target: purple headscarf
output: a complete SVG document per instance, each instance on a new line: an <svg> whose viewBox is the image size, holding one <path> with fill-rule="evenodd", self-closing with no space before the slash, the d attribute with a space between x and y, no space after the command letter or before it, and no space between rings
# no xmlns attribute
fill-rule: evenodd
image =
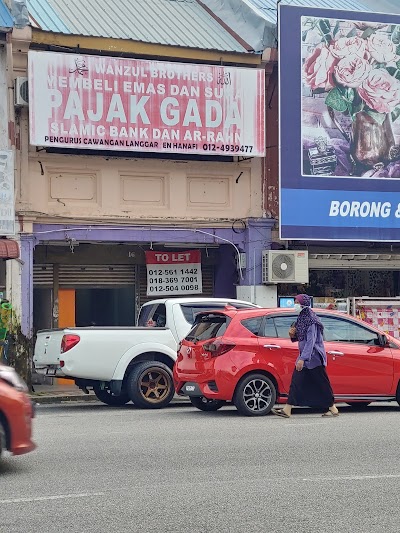
<svg viewBox="0 0 400 533"><path fill-rule="evenodd" d="M301 341L306 337L308 329L312 324L316 324L320 331L323 332L323 326L319 318L311 308L311 297L305 294L301 294L297 296L296 295L296 299L303 307L299 315L295 325L296 329L296 335L298 340Z"/></svg>

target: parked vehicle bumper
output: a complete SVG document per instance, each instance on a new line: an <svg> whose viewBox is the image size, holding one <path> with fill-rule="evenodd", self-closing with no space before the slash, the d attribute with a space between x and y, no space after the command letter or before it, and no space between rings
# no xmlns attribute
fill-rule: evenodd
<svg viewBox="0 0 400 533"><path fill-rule="evenodd" d="M32 419L35 415L35 410L33 404L26 394L22 393L17 393L19 397L18 400L15 404L14 413L11 421L10 422L10 431L11 435L9 451L14 455L22 455L30 452L37 448L32 439Z"/></svg>
<svg viewBox="0 0 400 533"><path fill-rule="evenodd" d="M60 367L55 365L49 365L39 366L35 365L35 370L38 374L50 377L63 377L61 378L67 377Z"/></svg>
<svg viewBox="0 0 400 533"><path fill-rule="evenodd" d="M198 397L202 396L208 399L231 401L234 392L235 384L234 377L225 371L212 371L211 369L200 375L187 374L178 372L174 366L174 382L176 393L179 395Z"/></svg>

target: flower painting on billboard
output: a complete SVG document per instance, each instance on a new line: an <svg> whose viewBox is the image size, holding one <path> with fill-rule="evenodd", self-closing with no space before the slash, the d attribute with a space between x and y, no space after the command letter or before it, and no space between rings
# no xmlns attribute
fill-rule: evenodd
<svg viewBox="0 0 400 533"><path fill-rule="evenodd" d="M303 174L310 176L331 176L361 178L400 178L400 26L390 24L309 17L302 16L302 114Z"/></svg>

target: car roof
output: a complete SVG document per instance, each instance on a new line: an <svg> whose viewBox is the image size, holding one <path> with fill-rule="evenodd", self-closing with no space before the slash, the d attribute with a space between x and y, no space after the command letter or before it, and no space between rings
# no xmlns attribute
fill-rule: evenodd
<svg viewBox="0 0 400 533"><path fill-rule="evenodd" d="M203 304L222 303L229 304L230 302L234 303L238 303L243 305L247 305L253 308L260 309L260 307L253 303L232 298L196 297L193 298L187 297L183 298L168 298L152 300L143 304L143 308L145 306L159 304L164 304L168 301L172 303L183 304Z"/></svg>
<svg viewBox="0 0 400 533"><path fill-rule="evenodd" d="M228 308L219 310L211 311L208 313L217 314L224 314L231 317L235 316L239 319L246 318L250 318L261 314L266 315L268 314L273 315L298 315L298 312L293 309L287 308L269 308L233 309ZM362 322L358 318L339 311L335 311L326 309L318 309L312 309L317 315L321 314L354 319L355 321ZM200 315L206 315L208 312L206 311Z"/></svg>

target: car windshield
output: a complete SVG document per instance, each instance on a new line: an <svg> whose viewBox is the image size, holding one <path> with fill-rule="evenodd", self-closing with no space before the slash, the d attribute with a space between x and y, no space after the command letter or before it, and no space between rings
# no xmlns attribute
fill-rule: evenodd
<svg viewBox="0 0 400 533"><path fill-rule="evenodd" d="M218 337L222 336L226 330L228 324L230 320L226 315L207 314L200 317L196 322L192 329L185 339L193 342L209 340Z"/></svg>

